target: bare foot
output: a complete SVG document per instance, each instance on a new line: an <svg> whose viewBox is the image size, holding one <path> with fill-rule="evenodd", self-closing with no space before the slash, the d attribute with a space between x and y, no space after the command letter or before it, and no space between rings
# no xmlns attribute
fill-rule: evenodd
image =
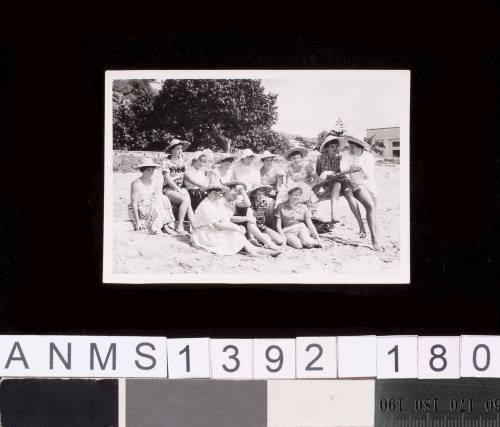
<svg viewBox="0 0 500 427"><path fill-rule="evenodd" d="M372 241L373 247L374 250L377 251L382 251L383 249L383 247L376 241Z"/></svg>
<svg viewBox="0 0 500 427"><path fill-rule="evenodd" d="M177 228L175 231L181 236L186 236L190 234L182 228Z"/></svg>

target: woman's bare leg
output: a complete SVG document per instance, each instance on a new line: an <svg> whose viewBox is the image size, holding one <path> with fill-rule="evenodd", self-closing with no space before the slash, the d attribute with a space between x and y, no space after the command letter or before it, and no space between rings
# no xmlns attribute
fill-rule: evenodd
<svg viewBox="0 0 500 427"><path fill-rule="evenodd" d="M279 245L282 245L286 243L286 240L282 238L282 237L280 234L268 227L266 229L264 233L270 236L273 242Z"/></svg>
<svg viewBox="0 0 500 427"><path fill-rule="evenodd" d="M300 240L297 236L292 235L288 235L286 238L287 242L288 245L296 249L302 249L303 247L303 246Z"/></svg>
<svg viewBox="0 0 500 427"><path fill-rule="evenodd" d="M376 212L374 203L368 191L364 188L360 188L355 194L356 199L359 200L364 207L366 211L367 222L370 230L372 243L375 250L381 250L382 248L378 241L377 229L376 216Z"/></svg>
<svg viewBox="0 0 500 427"><path fill-rule="evenodd" d="M338 205L340 191L341 189L341 184L338 182L334 182L332 188L330 199L331 209L331 218L332 222L339 222L337 215L336 209Z"/></svg>
<svg viewBox="0 0 500 427"><path fill-rule="evenodd" d="M355 197L354 197L351 189L346 189L344 192L344 196L348 203L350 208L356 219L358 223L359 229L360 237L364 237L366 236L366 232L359 207Z"/></svg>
<svg viewBox="0 0 500 427"><path fill-rule="evenodd" d="M302 244L305 248L312 248L315 246L315 242L311 239L310 234L308 229L301 229L298 236Z"/></svg>

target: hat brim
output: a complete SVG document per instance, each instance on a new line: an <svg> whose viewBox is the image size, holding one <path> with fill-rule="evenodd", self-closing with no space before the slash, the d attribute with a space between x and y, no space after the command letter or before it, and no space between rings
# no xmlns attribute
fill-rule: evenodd
<svg viewBox="0 0 500 427"><path fill-rule="evenodd" d="M321 145L320 147L320 151L323 151L328 145L336 143L336 145L337 143L340 147L341 141L340 137L336 137L324 141Z"/></svg>
<svg viewBox="0 0 500 427"><path fill-rule="evenodd" d="M211 191L219 191L224 192L224 191L227 187L220 185L211 185L207 187L206 190L207 193Z"/></svg>
<svg viewBox="0 0 500 427"><path fill-rule="evenodd" d="M220 164L227 161L231 161L232 162L236 160L238 158L235 156L226 156L228 157L224 157L215 161L216 164Z"/></svg>
<svg viewBox="0 0 500 427"><path fill-rule="evenodd" d="M251 190L247 192L247 194L249 197L249 198L253 197L254 193L258 190L260 190L264 192L264 193L268 193L273 190L273 187L267 185L264 185L253 188L252 190Z"/></svg>
<svg viewBox="0 0 500 427"><path fill-rule="evenodd" d="M181 145L183 146L183 150L186 150L192 144L187 141L183 141L176 143L172 145L168 145L165 149L164 151L166 152L170 152L173 148L179 145Z"/></svg>
<svg viewBox="0 0 500 427"><path fill-rule="evenodd" d="M285 156L288 161L291 156L291 155L297 152L301 154L302 157L306 157L309 151L307 148L303 147L298 147L296 148L288 149Z"/></svg>
<svg viewBox="0 0 500 427"><path fill-rule="evenodd" d="M363 141L356 139L352 138L348 138L347 142L349 143L347 144L353 144L358 146L363 149L363 150L368 151L371 149L370 145Z"/></svg>
<svg viewBox="0 0 500 427"><path fill-rule="evenodd" d="M150 164L146 165L148 164L142 164L135 166L135 169L146 168L150 167L158 169L159 167L160 169L160 166L156 164L152 165Z"/></svg>

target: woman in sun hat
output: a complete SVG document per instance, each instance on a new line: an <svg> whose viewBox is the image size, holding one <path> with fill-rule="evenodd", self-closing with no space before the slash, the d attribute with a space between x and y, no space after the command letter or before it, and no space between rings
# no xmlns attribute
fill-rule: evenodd
<svg viewBox="0 0 500 427"><path fill-rule="evenodd" d="M340 150L340 144L347 139L345 138L329 135L321 145L320 150L321 153L316 162L316 172L319 177L319 183L315 186L323 192L314 191L320 200L330 200L331 214L331 222L334 223L340 222L337 216L336 209L338 205L339 196L343 195L347 201L351 210L356 218L361 230L360 234L361 238L367 235L364 231L364 227L358 205L353 195L351 183L347 177L340 171L340 164L342 157Z"/></svg>
<svg viewBox="0 0 500 427"><path fill-rule="evenodd" d="M186 141L182 141L178 139L171 139L164 151L168 153L168 157L163 161L162 170L164 178L163 192L173 204L178 205L178 224L176 230L183 235L187 234L184 228L184 222L186 214L191 225L194 219L194 213L191 207L190 195L184 187L184 176L186 168L186 163L182 155L183 151L189 147L190 143Z"/></svg>
<svg viewBox="0 0 500 427"><path fill-rule="evenodd" d="M194 229L191 238L191 242L194 247L219 255L232 255L237 254L240 250L245 250L250 256L261 257L259 251L245 238L245 229L232 222L228 213L221 201L226 188L222 186L210 184L207 188L207 196L200 204L196 210L195 214Z"/></svg>
<svg viewBox="0 0 500 427"><path fill-rule="evenodd" d="M355 138L348 138L349 148L349 152L343 154L340 164L340 169L349 176L354 196L363 206L366 211L366 218L370 230L372 243L375 250L381 250L382 248L378 241L376 214L376 187L374 179L374 160L373 155L369 152L370 146L365 142Z"/></svg>
<svg viewBox="0 0 500 427"><path fill-rule="evenodd" d="M275 206L275 200L268 196L269 192L273 190L272 186L261 185L253 188L248 192L254 219L255 217L255 224L258 229L264 236L267 240L267 235L274 244L283 245L285 241L280 234L275 231L275 219L274 214Z"/></svg>
<svg viewBox="0 0 500 427"><path fill-rule="evenodd" d="M214 174L214 181L222 185L226 185L231 182L232 182L233 178L233 172L232 165L237 156L230 154L225 154L219 159L215 161L215 166L213 170Z"/></svg>
<svg viewBox="0 0 500 427"><path fill-rule="evenodd" d="M244 149L237 161L234 162L233 167L233 174L232 181L237 181L244 182L248 188L249 188L260 183L260 175L259 171L254 163L256 159L256 154L252 150L247 148L248 149Z"/></svg>
<svg viewBox="0 0 500 427"><path fill-rule="evenodd" d="M186 169L184 177L184 184L189 194L193 211L195 211L198 206L205 197L206 195L205 190L209 183L209 178L207 174L207 170L205 166L208 160L206 153L199 151L194 154L194 156L191 161L191 166Z"/></svg>
<svg viewBox="0 0 500 427"><path fill-rule="evenodd" d="M279 251L279 249L268 235L263 233L257 224L257 220L255 217L251 208L251 203L246 191L246 187L243 183L237 182L232 182L227 187L223 194L223 204L232 222L246 229L250 242L257 246L261 246L261 244L267 249L274 251Z"/></svg>
<svg viewBox="0 0 500 427"><path fill-rule="evenodd" d="M286 159L290 162L285 171L285 177L284 181L285 185L280 190L276 199L277 204L284 202L288 199L288 192L292 185L297 183L302 184L302 200L308 207L311 211L312 216L315 217L318 203L318 198L310 188L318 182L318 177L311 162L304 162L304 158L307 156L308 152L307 148L297 145L288 149L285 155Z"/></svg>
<svg viewBox="0 0 500 427"><path fill-rule="evenodd" d="M155 170L160 167L150 158L144 158L136 168L141 172L141 176L131 183L131 202L128 206L129 217L131 220L136 231L147 229L150 234L158 234L162 231L168 234L177 235L174 229L175 219L172 212L172 208L169 200L166 196L162 194L161 185L156 185L153 177Z"/></svg>
<svg viewBox="0 0 500 427"><path fill-rule="evenodd" d="M294 184L288 189L288 200L279 204L275 211L276 223L276 229L288 245L296 249L307 248L312 248L316 246L322 247L318 233L312 222L309 210L301 201L303 188L300 184ZM314 235L314 240L310 237Z"/></svg>
<svg viewBox="0 0 500 427"><path fill-rule="evenodd" d="M258 156L262 163L262 167L260 169L260 182L262 185L271 186L272 188L268 195L271 197L275 198L277 194L279 188L283 184L284 180L284 172L272 164L279 156L271 153L267 150Z"/></svg>

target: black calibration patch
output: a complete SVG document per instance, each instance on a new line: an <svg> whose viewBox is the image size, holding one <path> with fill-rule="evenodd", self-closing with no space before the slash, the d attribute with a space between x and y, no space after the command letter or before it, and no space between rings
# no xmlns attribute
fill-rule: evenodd
<svg viewBox="0 0 500 427"><path fill-rule="evenodd" d="M500 379L472 378L462 378L445 380L422 380L412 379L376 380L375 427L500 427Z"/></svg>

